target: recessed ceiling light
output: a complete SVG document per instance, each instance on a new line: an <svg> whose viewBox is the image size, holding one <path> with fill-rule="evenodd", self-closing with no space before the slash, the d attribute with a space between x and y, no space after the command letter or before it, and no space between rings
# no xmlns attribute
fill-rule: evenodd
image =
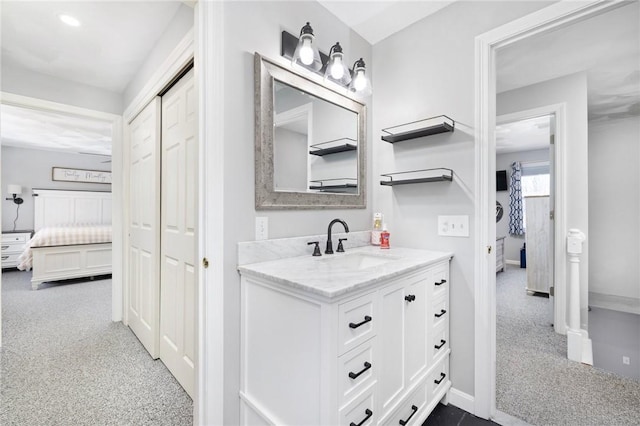
<svg viewBox="0 0 640 426"><path fill-rule="evenodd" d="M70 26L77 27L81 25L80 21L74 17L66 14L59 14L58 17L62 22Z"/></svg>

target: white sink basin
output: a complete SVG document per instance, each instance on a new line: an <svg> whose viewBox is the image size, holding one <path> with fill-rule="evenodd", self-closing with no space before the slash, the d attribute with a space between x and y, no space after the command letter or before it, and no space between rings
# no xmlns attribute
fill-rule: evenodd
<svg viewBox="0 0 640 426"><path fill-rule="evenodd" d="M365 253L350 253L352 254L336 255L328 255L327 257L323 257L320 261L333 268L345 270L360 270L378 266L397 260L398 257L386 255L377 255Z"/></svg>

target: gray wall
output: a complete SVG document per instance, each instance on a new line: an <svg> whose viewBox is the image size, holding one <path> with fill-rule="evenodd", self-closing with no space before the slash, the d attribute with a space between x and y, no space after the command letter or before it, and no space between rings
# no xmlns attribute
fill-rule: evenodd
<svg viewBox="0 0 640 426"><path fill-rule="evenodd" d="M589 276L589 291L603 294L640 299L640 174L638 165L640 161L640 121L637 116L631 118L589 123L589 233L591 241Z"/></svg>
<svg viewBox="0 0 640 426"><path fill-rule="evenodd" d="M391 245L451 251L456 254L451 264L451 379L454 387L468 394L474 395L474 219L474 85L475 36L546 6L544 2L457 2L374 45L374 119L372 139L374 150L374 210L383 212L391 233ZM444 113L457 121L454 133L390 144L380 141L380 129ZM446 167L455 170L454 181L387 187L380 187L379 173L429 168ZM437 235L437 215L470 215L471 238L441 237Z"/></svg>
<svg viewBox="0 0 640 426"><path fill-rule="evenodd" d="M640 380L640 315L603 309L594 307L590 313L590 325L589 336L593 342L593 359L595 367L604 369L633 379ZM627 365L623 364L623 356L628 356L631 362Z"/></svg>
<svg viewBox="0 0 640 426"><path fill-rule="evenodd" d="M224 424L239 424L239 374L240 300L239 277L237 270L237 242L254 240L255 216L266 216L269 221L269 238L311 235L324 233L331 219L338 217L344 219L353 231L369 229L372 218L372 209L328 210L256 211L254 207L254 71L254 51L273 59L279 58L281 30L285 30L297 35L306 21L311 21L320 49L326 52L337 40L343 46L346 58L352 63L361 56L367 64L371 64L371 46L316 2L299 2L259 1L254 2L228 2L224 4L225 42L223 58L226 90L224 98L225 130L220 139L225 144L224 153L225 174L224 187L225 200L224 211L225 234L220 237L224 239L225 317L225 379ZM370 147L373 139L368 135Z"/></svg>
<svg viewBox="0 0 640 426"><path fill-rule="evenodd" d="M9 146L2 146L1 165L2 223L2 231L12 230L17 206L11 201L4 200L10 196L6 193L8 184L22 185L24 203L20 206L19 217L15 229L32 230L34 225L34 204L31 190L35 188L40 189L59 189L105 191L111 191L111 184L105 184L51 181L52 167L60 167L111 171L111 163L101 163L106 158L98 156L20 148Z"/></svg>
<svg viewBox="0 0 640 426"><path fill-rule="evenodd" d="M510 200L509 195L509 191L498 191L496 194L496 199L503 206L504 212L503 218L496 224L496 237L506 237L505 242L505 259L520 262L520 250L525 240L525 236L509 235L509 214L510 210L509 205ZM509 188L510 184L511 164L516 161L524 162L529 161L538 161L549 160L549 149L523 151L519 152L502 154L496 156L496 170L507 170L507 176Z"/></svg>
<svg viewBox="0 0 640 426"><path fill-rule="evenodd" d="M150 52L142 65L124 90L123 99L125 108L129 105L142 89L152 75L156 72L158 67L164 62L172 51L184 37L193 27L194 21L194 12L193 8L182 4L169 24Z"/></svg>
<svg viewBox="0 0 640 426"><path fill-rule="evenodd" d="M589 284L588 282L590 237L589 232L588 205L588 164L587 79L583 72L566 76L498 94L497 99L497 114L501 115L561 103L566 103L566 150L565 167L566 207L567 229L577 228L583 231L587 237L581 257L580 270L581 292L581 328L588 329L588 316L587 309ZM569 266L567 261L567 276L565 282L569 282ZM566 250L564 245L556 250Z"/></svg>

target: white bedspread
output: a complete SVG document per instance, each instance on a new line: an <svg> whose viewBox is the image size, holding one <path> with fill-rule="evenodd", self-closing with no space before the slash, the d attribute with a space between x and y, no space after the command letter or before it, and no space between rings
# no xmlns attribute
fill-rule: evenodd
<svg viewBox="0 0 640 426"><path fill-rule="evenodd" d="M103 243L112 242L112 230L111 225L88 225L86 226L52 227L48 228L43 228L36 232L32 239L26 244L25 249L18 259L18 269L23 270L30 270L32 266L32 247L60 246Z"/></svg>

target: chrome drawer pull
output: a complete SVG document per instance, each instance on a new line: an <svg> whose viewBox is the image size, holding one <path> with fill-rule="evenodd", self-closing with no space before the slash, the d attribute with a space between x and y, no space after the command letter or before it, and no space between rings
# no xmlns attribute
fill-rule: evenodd
<svg viewBox="0 0 640 426"><path fill-rule="evenodd" d="M439 282L433 283L437 286L439 286L447 282L447 280L443 279Z"/></svg>
<svg viewBox="0 0 640 426"><path fill-rule="evenodd" d="M6 246L2 246L1 249L4 250L10 247L7 245Z"/></svg>
<svg viewBox="0 0 640 426"><path fill-rule="evenodd" d="M442 339L439 341L442 342L438 345L435 345L434 348L439 350L440 349L446 344L446 341Z"/></svg>
<svg viewBox="0 0 640 426"><path fill-rule="evenodd" d="M406 425L417 411L418 409L418 407L414 405L411 406L412 411L411 415L405 420L401 420L400 419L399 424L403 426Z"/></svg>
<svg viewBox="0 0 640 426"><path fill-rule="evenodd" d="M349 327L353 329L355 329L371 321L372 321L372 317L367 315L368 316L365 316L363 321L359 323L349 323Z"/></svg>
<svg viewBox="0 0 640 426"><path fill-rule="evenodd" d="M371 410L370 409L366 409L365 412L366 416L361 422L357 424L353 422L350 423L350 426L360 426L364 424L372 415L373 414Z"/></svg>
<svg viewBox="0 0 640 426"><path fill-rule="evenodd" d="M9 258L9 257L7 254L6 256L2 256L2 260L5 260Z"/></svg>
<svg viewBox="0 0 640 426"><path fill-rule="evenodd" d="M435 385L436 384L440 384L443 381L446 376L446 374L444 373L440 373L440 377L441 376L439 380L434 380Z"/></svg>
<svg viewBox="0 0 640 426"><path fill-rule="evenodd" d="M370 369L372 365L368 362L364 362L364 367L361 371L357 373L349 372L349 374L348 374L351 379L355 379L366 371Z"/></svg>
<svg viewBox="0 0 640 426"><path fill-rule="evenodd" d="M444 315L447 311L443 309L442 308L439 314L435 314L435 317L439 318Z"/></svg>

